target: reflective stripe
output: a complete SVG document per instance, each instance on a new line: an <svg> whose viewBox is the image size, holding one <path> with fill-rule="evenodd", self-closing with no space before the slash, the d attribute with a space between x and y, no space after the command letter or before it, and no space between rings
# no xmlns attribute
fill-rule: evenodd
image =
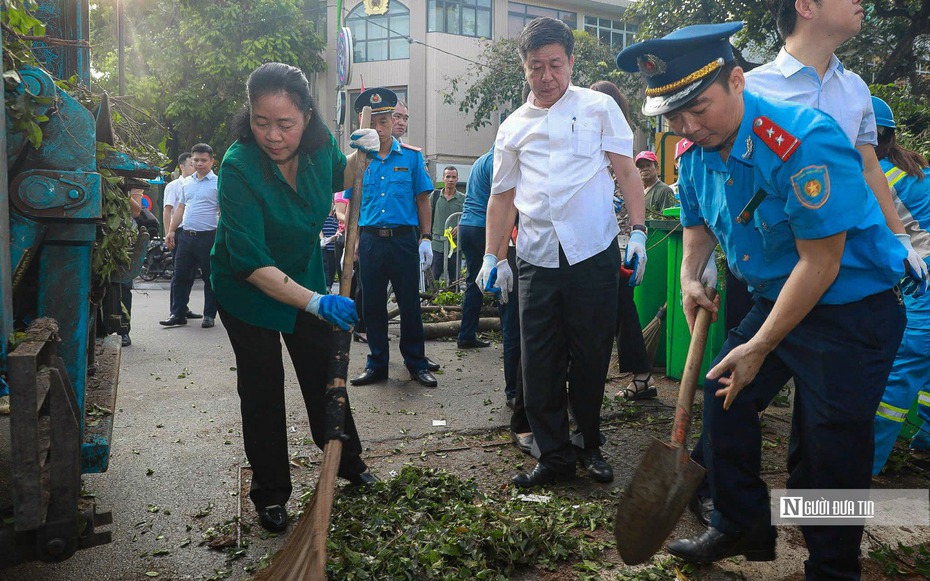
<svg viewBox="0 0 930 581"><path fill-rule="evenodd" d="M892 406L884 402L881 402L877 411L876 415L898 423L903 423L907 416L908 410L906 410Z"/></svg>
<svg viewBox="0 0 930 581"><path fill-rule="evenodd" d="M919 405L927 407L930 407L930 392L920 391L917 398L918 404Z"/></svg>
<svg viewBox="0 0 930 581"><path fill-rule="evenodd" d="M897 182L906 177L907 173L903 170L893 165L890 169L885 172L886 178L888 182L890 187L894 186Z"/></svg>

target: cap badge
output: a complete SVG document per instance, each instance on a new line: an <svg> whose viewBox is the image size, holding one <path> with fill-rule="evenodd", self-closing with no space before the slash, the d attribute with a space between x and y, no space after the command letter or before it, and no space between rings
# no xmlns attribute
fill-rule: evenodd
<svg viewBox="0 0 930 581"><path fill-rule="evenodd" d="M381 103L382 99L381 95L377 93L373 93L370 98L370 101L372 105L376 105Z"/></svg>
<svg viewBox="0 0 930 581"><path fill-rule="evenodd" d="M655 55L651 54L642 55L638 60L639 70L647 77L651 77L657 75L662 74L666 72L666 63L661 59Z"/></svg>

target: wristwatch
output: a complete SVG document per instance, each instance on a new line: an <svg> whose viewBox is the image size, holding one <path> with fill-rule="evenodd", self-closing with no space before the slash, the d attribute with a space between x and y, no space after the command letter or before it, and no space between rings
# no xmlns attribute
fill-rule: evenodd
<svg viewBox="0 0 930 581"><path fill-rule="evenodd" d="M631 230L634 231L640 231L644 233L645 234L647 233L647 229L645 225L639 224L634 224L636 225L632 225Z"/></svg>

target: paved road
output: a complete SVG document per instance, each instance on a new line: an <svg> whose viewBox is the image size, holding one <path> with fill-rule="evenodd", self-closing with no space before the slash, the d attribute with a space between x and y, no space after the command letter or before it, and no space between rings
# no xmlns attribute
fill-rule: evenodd
<svg viewBox="0 0 930 581"><path fill-rule="evenodd" d="M151 579L145 572L159 572L157 579L208 579L218 570L232 570L230 579L246 578L236 560L228 564L224 554L198 545L206 529L232 519L237 513L240 466L244 464L233 355L220 320L214 329L201 329L197 320L183 328L161 328L156 321L168 315L167 283L143 283L133 296L132 346L123 350L110 469L106 474L84 476L84 488L96 495L99 508L113 511L112 544L83 551L62 564L30 564L0 572L0 578L20 581L133 580ZM394 324L390 374L397 379L377 386L350 389L350 398L363 441L375 446L378 441L406 436L414 438L444 431L486 429L506 425L510 415L504 404L500 343L484 350L458 351L454 342L431 341L427 345L427 355L444 366L437 389L426 389L406 379ZM293 370L287 367L288 419L293 454L318 459L321 454L309 441L309 429ZM350 377L362 371L367 351L363 344L352 344ZM192 296L192 309L200 311L203 295L197 286ZM209 516L193 517L212 504ZM433 420L446 420L446 427L433 427ZM168 555L152 556L158 550L170 551Z"/></svg>

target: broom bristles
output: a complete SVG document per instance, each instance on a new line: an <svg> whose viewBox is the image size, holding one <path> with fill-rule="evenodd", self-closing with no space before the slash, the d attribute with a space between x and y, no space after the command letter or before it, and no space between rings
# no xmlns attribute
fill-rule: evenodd
<svg viewBox="0 0 930 581"><path fill-rule="evenodd" d="M327 443L324 450L319 481L312 500L283 547L274 557L270 566L255 576L255 581L322 581L326 579L325 569L327 560L327 535L329 527L337 473L342 449L342 441L337 439Z"/></svg>

